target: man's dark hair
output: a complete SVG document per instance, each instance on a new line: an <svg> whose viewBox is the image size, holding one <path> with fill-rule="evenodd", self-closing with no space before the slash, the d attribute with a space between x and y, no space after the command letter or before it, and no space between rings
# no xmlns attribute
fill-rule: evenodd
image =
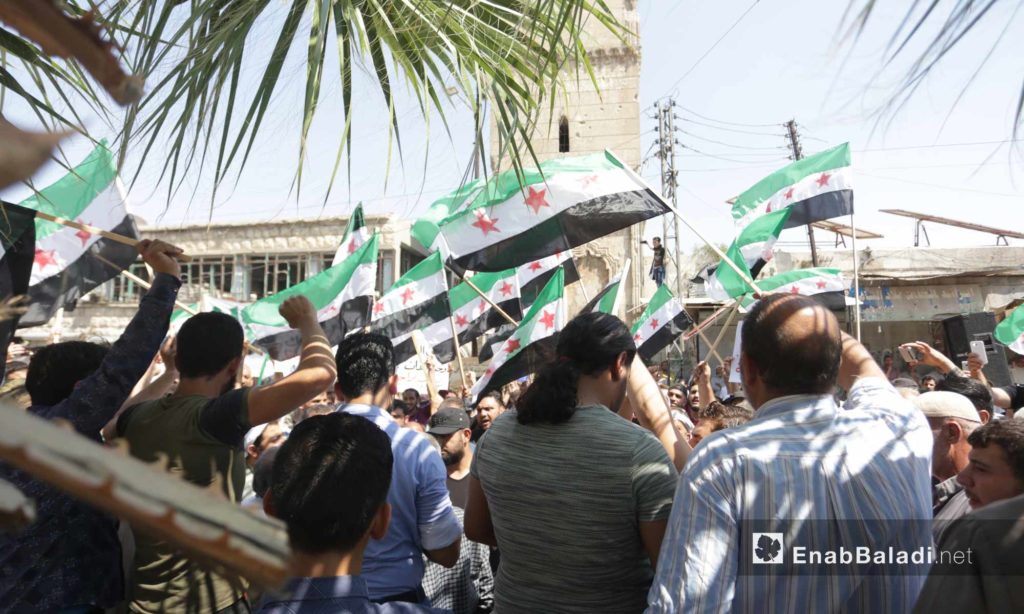
<svg viewBox="0 0 1024 614"><path fill-rule="evenodd" d="M541 422L556 424L569 420L576 410L578 381L581 375L594 375L612 368L619 356L625 352L626 365L630 365L636 353L636 345L628 328L618 317L600 312L590 312L576 316L570 321L559 335L554 363L540 370L533 383L523 393L516 406L516 419L521 424Z"/></svg>
<svg viewBox="0 0 1024 614"><path fill-rule="evenodd" d="M408 388L404 390L402 394L403 396L407 393L413 393L418 399L420 396L420 394L418 390L414 388Z"/></svg>
<svg viewBox="0 0 1024 614"><path fill-rule="evenodd" d="M386 386L389 378L395 371L394 354L393 345L388 337L374 333L357 333L347 337L340 342L336 354L336 360L338 383L343 394L350 399L368 393L374 393Z"/></svg>
<svg viewBox="0 0 1024 614"><path fill-rule="evenodd" d="M966 439L973 448L986 448L990 445L997 445L1004 451L1014 476L1024 489L1024 421L1015 419L992 420L976 429Z"/></svg>
<svg viewBox="0 0 1024 614"><path fill-rule="evenodd" d="M930 380L936 382L938 381L934 376L930 375L926 375L920 379L922 384L927 380Z"/></svg>
<svg viewBox="0 0 1024 614"><path fill-rule="evenodd" d="M942 381L937 383L935 390L953 392L967 397L978 410L992 411L992 397L990 389L979 381L966 376L950 372Z"/></svg>
<svg viewBox="0 0 1024 614"><path fill-rule="evenodd" d="M350 552L365 535L375 515L386 499L391 481L393 461L390 439L384 431L365 418L342 413L311 417L295 427L289 438L278 450L272 473L270 492L274 514L286 524L291 546L298 552L315 554L334 551Z"/></svg>
<svg viewBox="0 0 1024 614"><path fill-rule="evenodd" d="M494 399L500 407L504 408L505 404L502 397L501 392L497 390L491 390L486 393L482 394L475 402L474 407L478 409L481 401L488 398Z"/></svg>
<svg viewBox="0 0 1024 614"><path fill-rule="evenodd" d="M98 369L108 351L107 347L95 343L80 341L68 341L47 346L38 350L31 359L25 379L25 387L30 396L32 405L45 406L55 405L70 396L74 389L76 383L86 378Z"/></svg>
<svg viewBox="0 0 1024 614"><path fill-rule="evenodd" d="M244 343L244 335L242 327L235 318L227 314L216 312L204 312L193 316L184 322L177 335L177 345L175 363L182 378L196 378L216 375L233 361L241 357Z"/></svg>
<svg viewBox="0 0 1024 614"><path fill-rule="evenodd" d="M391 411L399 410L404 416L409 416L412 410L403 400L399 399L393 399L391 406Z"/></svg>
<svg viewBox="0 0 1024 614"><path fill-rule="evenodd" d="M758 301L746 316L742 330L742 351L752 360L766 386L782 394L827 394L832 392L837 380L842 349L841 337L836 323L834 335L824 332L828 327L828 318L835 318L813 298L786 294L772 294ZM811 307L826 321L823 330L812 333L802 331L795 335L795 326L786 322L795 312Z"/></svg>

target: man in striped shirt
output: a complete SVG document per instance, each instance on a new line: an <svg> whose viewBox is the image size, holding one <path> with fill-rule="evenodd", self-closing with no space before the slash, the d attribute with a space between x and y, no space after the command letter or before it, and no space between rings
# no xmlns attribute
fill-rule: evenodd
<svg viewBox="0 0 1024 614"><path fill-rule="evenodd" d="M841 332L835 316L810 298L792 295L772 295L760 301L748 314L742 332L741 374L749 400L758 412L748 424L710 435L693 453L680 479L649 600L649 612L827 612L844 611L905 612L911 609L927 574L928 563L902 565L876 559L875 554L927 552L931 545L930 430L921 413L897 394L864 346ZM837 384L849 392L845 408L838 407L832 394ZM859 554L864 547L871 560L844 565L846 557ZM829 552L839 560L829 566ZM816 565L807 562L818 551Z"/></svg>

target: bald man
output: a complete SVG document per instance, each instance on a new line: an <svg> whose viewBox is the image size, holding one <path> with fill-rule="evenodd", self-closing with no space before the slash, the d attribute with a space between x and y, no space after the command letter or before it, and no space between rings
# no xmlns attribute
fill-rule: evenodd
<svg viewBox="0 0 1024 614"><path fill-rule="evenodd" d="M648 603L651 612L796 611L910 611L921 588L928 564L878 562L877 553L916 552L931 545L931 432L922 414L896 392L865 347L842 332L833 314L809 297L771 294L749 311L742 329L740 367L746 398L758 411L749 423L711 434L693 451L680 478ZM834 397L837 385L847 391L849 401L841 409ZM868 564L851 558L862 553L870 557Z"/></svg>

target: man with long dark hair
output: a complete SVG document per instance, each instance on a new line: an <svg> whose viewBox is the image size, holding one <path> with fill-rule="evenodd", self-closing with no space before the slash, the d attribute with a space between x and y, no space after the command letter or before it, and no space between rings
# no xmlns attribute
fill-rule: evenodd
<svg viewBox="0 0 1024 614"><path fill-rule="evenodd" d="M658 424L666 439L677 437L665 401L643 364L634 365L636 347L627 327L617 318L600 312L578 315L560 334L554 364L542 369L515 407L497 418L477 444L466 514L466 537L502 548L495 586L495 603L504 611L545 612L641 611L651 582L677 478L676 468L659 438L616 413L633 414L625 404L627 390L646 383L644 402L633 403L632 410L641 414L641 422Z"/></svg>

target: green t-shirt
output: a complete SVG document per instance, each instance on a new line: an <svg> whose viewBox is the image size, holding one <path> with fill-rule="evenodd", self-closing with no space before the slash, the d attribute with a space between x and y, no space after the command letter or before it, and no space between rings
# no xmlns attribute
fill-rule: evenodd
<svg viewBox="0 0 1024 614"><path fill-rule="evenodd" d="M645 609L647 592L653 580L653 570L639 532L639 523L668 519L679 475L665 450L652 434L601 406L579 407L567 423L519 425L514 410L501 415L476 445L471 474L482 482L502 559L495 580L495 602L503 612L639 612Z"/></svg>
<svg viewBox="0 0 1024 614"><path fill-rule="evenodd" d="M248 428L247 387L229 392L215 399L199 396L172 396L134 406L123 413L117 424L118 434L126 439L133 457L152 463L164 454L169 460L168 471L191 483L204 487L213 484L215 473L223 476L224 494L233 502L239 501L244 483L245 464L242 440ZM135 534L136 548L130 609L135 612L151 613L184 612L211 612L227 607L243 597L242 587L219 574L203 569L172 545L137 530Z"/></svg>

